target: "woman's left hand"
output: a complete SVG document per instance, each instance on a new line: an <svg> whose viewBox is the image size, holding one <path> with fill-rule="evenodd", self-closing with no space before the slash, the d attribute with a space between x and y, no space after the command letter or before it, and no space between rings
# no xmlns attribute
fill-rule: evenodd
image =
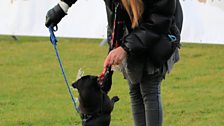
<svg viewBox="0 0 224 126"><path fill-rule="evenodd" d="M119 47L111 51L110 52L106 58L104 62L104 67L113 65L117 65L121 64L123 60L127 57L127 52L121 47Z"/></svg>

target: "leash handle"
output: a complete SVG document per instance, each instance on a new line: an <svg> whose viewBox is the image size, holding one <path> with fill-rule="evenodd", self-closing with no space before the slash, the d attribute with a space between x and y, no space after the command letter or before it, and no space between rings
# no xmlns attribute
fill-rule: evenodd
<svg viewBox="0 0 224 126"><path fill-rule="evenodd" d="M50 35L50 40L54 47L57 58L62 72L64 79L66 83L66 85L70 95L75 108L78 113L80 112L79 107L78 108L77 104L75 100L75 97L73 95L68 82L65 72L63 67L62 62L59 55L58 50L56 45L58 41L54 33L54 31L56 31L57 29L57 28L56 26L56 30L54 30L54 28L55 27L51 26L47 29L49 29Z"/></svg>

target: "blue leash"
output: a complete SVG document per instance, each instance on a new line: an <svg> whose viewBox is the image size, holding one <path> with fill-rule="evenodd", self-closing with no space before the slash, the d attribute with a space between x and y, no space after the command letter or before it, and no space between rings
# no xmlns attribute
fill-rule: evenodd
<svg viewBox="0 0 224 126"><path fill-rule="evenodd" d="M79 107L78 107L74 97L70 88L69 83L68 85L68 80L67 80L65 72L58 52L57 46L56 46L58 41L54 33L54 31L55 31L53 26L50 26L49 28L50 36L50 40L54 47L58 61L60 65L61 70L65 81L70 95L72 99L72 101L76 110L78 113L80 112Z"/></svg>

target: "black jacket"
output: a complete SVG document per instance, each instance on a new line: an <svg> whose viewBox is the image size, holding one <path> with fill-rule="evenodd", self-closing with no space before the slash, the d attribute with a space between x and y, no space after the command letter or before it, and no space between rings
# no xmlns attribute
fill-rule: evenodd
<svg viewBox="0 0 224 126"><path fill-rule="evenodd" d="M168 34L172 34L178 37L179 39L180 35L180 31L182 26L182 18L183 20L181 7L179 1L180 0L143 0L144 6L144 12L137 28L133 29L131 27L131 22L129 18L127 13L124 13L123 15L125 22L127 28L129 32L127 36L125 37L124 42L123 44L127 47L128 47L130 52L139 53L144 52L150 49L154 43L158 42L160 40L161 36L165 36ZM108 19L108 38L110 37L112 30L113 25L112 0L105 0L106 7Z"/></svg>

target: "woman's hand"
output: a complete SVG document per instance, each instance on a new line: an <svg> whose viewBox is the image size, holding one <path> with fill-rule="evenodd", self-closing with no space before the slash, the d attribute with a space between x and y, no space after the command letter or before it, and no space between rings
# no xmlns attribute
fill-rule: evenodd
<svg viewBox="0 0 224 126"><path fill-rule="evenodd" d="M110 52L106 58L104 62L104 67L113 65L117 65L121 64L123 60L127 57L127 52L121 47L119 47L115 49Z"/></svg>

